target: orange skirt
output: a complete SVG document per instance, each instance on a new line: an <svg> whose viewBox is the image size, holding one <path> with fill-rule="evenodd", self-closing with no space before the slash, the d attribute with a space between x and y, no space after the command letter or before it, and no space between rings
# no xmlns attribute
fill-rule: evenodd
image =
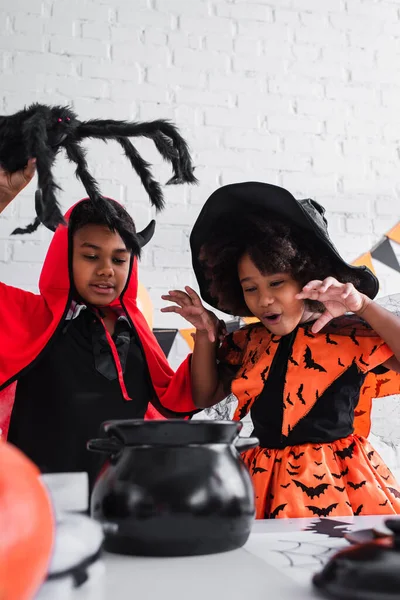
<svg viewBox="0 0 400 600"><path fill-rule="evenodd" d="M392 474L379 455L365 438L356 435L352 435L334 442L321 444L311 443L279 449L269 449L258 447L244 452L242 456L251 474L256 496L256 518L293 518L319 516L323 517L377 514L400 514L400 489Z"/></svg>

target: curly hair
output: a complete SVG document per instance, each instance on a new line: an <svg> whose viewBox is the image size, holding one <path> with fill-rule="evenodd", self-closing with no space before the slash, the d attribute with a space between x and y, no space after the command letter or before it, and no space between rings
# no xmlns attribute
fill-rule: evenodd
<svg viewBox="0 0 400 600"><path fill-rule="evenodd" d="M109 204L109 208L108 212L97 210L96 204L85 200L79 203L72 212L69 221L69 228L71 235L80 229L89 224L105 226L114 232L117 232L125 243L127 249L131 251L135 256L140 257L141 249L134 222L132 218L122 205L111 199L103 199Z"/></svg>
<svg viewBox="0 0 400 600"><path fill-rule="evenodd" d="M353 283L356 288L360 283L359 279L348 271L341 269L329 259L323 244L307 231L280 219L272 213L254 213L216 221L201 249L199 258L205 270L205 275L209 283L210 294L217 299L220 309L238 316L251 316L250 312L246 305L238 275L238 263L243 254L248 254L260 272L264 274L287 273L302 286L312 279L323 279L331 275L344 283ZM314 301L307 301L308 305L315 311L323 311L322 305Z"/></svg>

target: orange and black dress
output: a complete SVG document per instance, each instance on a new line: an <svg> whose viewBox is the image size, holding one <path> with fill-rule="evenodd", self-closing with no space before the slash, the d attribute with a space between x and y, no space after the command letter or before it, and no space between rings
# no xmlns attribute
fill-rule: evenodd
<svg viewBox="0 0 400 600"><path fill-rule="evenodd" d="M368 373L383 371L382 364L394 354L385 343L366 324L355 317L332 321L329 328L317 334L311 333L311 324L301 325L291 334L280 337L273 335L259 323L242 328L227 336L219 351L219 363L223 369L236 370L230 391L239 399L234 419L239 421L250 411L255 436L261 441L259 446L243 453L244 460L250 471L255 489L257 518L281 518L323 516L335 516L400 513L400 489L389 469L367 440L354 432L354 415L364 381Z"/></svg>

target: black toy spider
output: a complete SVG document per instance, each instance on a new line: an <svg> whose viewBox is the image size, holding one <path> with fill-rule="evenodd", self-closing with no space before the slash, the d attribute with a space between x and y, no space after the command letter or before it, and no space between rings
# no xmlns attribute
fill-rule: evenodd
<svg viewBox="0 0 400 600"><path fill-rule="evenodd" d="M64 222L56 197L56 190L60 189L53 179L51 168L60 149L64 147L68 159L76 165L76 175L82 182L90 199L98 204L99 210L112 211L110 204L104 202L96 182L89 172L84 150L79 143L86 138L97 138L105 141L112 139L118 142L137 173L153 204L158 211L164 207L163 195L159 183L153 179L149 164L140 155L128 138L140 136L150 138L164 159L171 163L173 170L173 176L167 184L196 183L192 163L187 144L173 124L165 120L158 120L150 122L133 122L109 120L99 120L79 121L76 114L68 107L56 106L52 107L36 103L10 116L0 116L0 167L12 173L25 167L29 158L35 158L38 178L38 188L35 195L35 206L37 216L32 224L23 229L17 228L12 234L31 233L42 223L53 232L58 225Z"/></svg>

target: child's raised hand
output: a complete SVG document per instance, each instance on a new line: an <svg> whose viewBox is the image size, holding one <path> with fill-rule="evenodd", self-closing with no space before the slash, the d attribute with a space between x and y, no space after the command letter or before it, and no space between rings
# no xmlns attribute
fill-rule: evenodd
<svg viewBox="0 0 400 600"><path fill-rule="evenodd" d="M201 332L207 333L208 338L211 342L215 342L217 338L224 335L224 327L222 323L212 312L205 309L199 296L191 287L185 285L185 292L180 290L175 290L169 291L168 295L161 295L162 299L175 303L177 305L162 308L160 312L174 312L182 316L196 328L196 333Z"/></svg>
<svg viewBox="0 0 400 600"><path fill-rule="evenodd" d="M1 168L0 169L0 204L5 204L9 202L30 182L34 175L36 170L36 159L29 159L26 167L14 173L10 173Z"/></svg>
<svg viewBox="0 0 400 600"><path fill-rule="evenodd" d="M361 314L367 305L371 300L365 295L361 293L350 283L341 283L333 277L329 277L324 280L312 280L303 287L301 292L296 295L296 299L308 299L320 302L325 306L325 310L312 326L312 331L315 333L319 332L329 321L348 312Z"/></svg>

